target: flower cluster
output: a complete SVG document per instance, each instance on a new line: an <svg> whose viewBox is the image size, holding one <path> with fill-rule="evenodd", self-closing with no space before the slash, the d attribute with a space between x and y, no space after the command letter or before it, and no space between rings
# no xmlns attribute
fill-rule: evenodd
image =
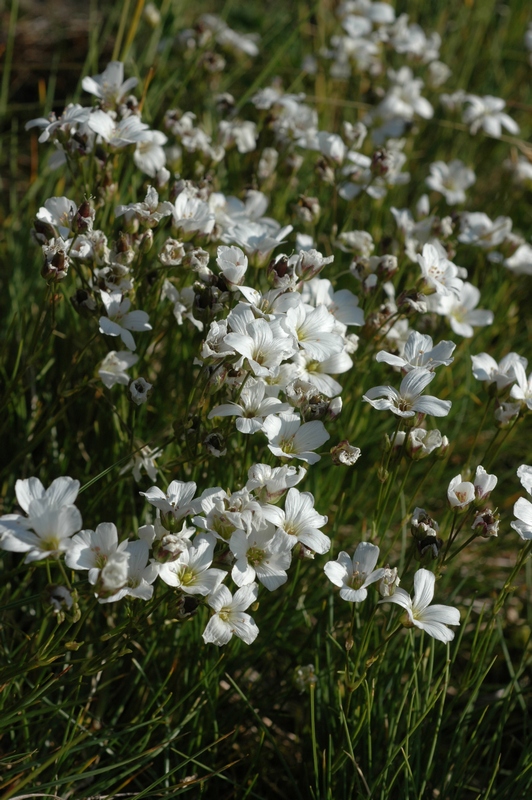
<svg viewBox="0 0 532 800"><path fill-rule="evenodd" d="M315 510L313 494L296 489L308 469L325 457L335 466L354 467L362 451L344 438L324 453L343 408L343 385L371 360L401 374L396 385L381 384L365 390L359 378L354 399L397 416L394 437L382 437L382 462L377 474L383 486L405 457L411 461L446 456L450 441L438 430L428 429L426 417L448 417L452 379L439 389L445 399L425 393L430 383L447 372L461 351L445 332L468 338L494 322L493 311L479 307L481 291L473 282L482 271L461 266L478 259L490 269L532 274L532 248L513 228L512 218L462 209L477 180L473 167L456 158L428 163L419 183L429 192L418 197L414 209L382 206L385 197L410 182L411 135L440 113L460 113L471 134L519 133L501 98L463 93L436 94L452 73L440 59L440 36L426 33L386 3L352 0L337 5L335 34L319 52L301 65L304 76L322 69L336 82L358 75L372 88L358 120L329 131L306 94L285 92L280 78L239 100L227 92L213 95L209 115L179 107L161 109L160 131L143 119L148 82L141 100L134 94L137 78L124 79L124 64L114 60L99 74L82 78L82 89L92 96L93 106L68 105L62 114L33 120L26 126L55 147L52 166L68 165L72 173L92 176L85 195L49 197L36 214L32 236L43 252L42 277L56 288L74 286L70 299L90 342L96 340L90 383L111 407L131 443L120 474L157 481L156 458L166 459L165 449L137 439L135 423L166 390L165 358L188 336L193 359L188 399L172 423L180 458L161 469L184 478L202 474L203 491L191 480L172 479L165 490L156 485L140 493L152 507L130 540L108 521L86 530L75 504L80 483L68 477L57 478L47 491L36 477L17 481L15 492L21 512L0 517L0 548L25 554L26 563L63 556L69 570L88 572L88 583L100 603L152 598L157 578L184 598L211 609L203 641L223 645L235 635L250 644L259 632L249 612L263 590L275 591L285 583L294 556L326 555L331 549L326 516ZM379 548L367 540L324 566L326 574L347 602L362 602L375 582L384 600L402 606L404 623L447 643L454 635L447 626L460 624L456 608L431 605L436 576L422 567L414 575L414 600L398 584L397 569L378 565ZM498 480L479 466L471 482L468 462L446 491L454 526L449 534L420 506L411 513L412 555L445 563L466 520L471 521L472 538L497 536L499 515L485 503ZM259 53L258 37L237 33L216 15L206 14L173 41L215 88L229 58L249 64ZM473 377L485 384L497 425L506 426L532 408L532 384L524 357L510 351L497 363L489 353L472 355ZM248 482L235 491L210 484L208 466L244 452L240 467ZM370 231L352 225L354 203L381 203L383 225ZM514 529L525 539L532 535L530 503L522 497L515 505ZM298 189L289 218L281 219L284 205L273 196L276 184ZM385 536L381 516L389 498L391 481L380 494L372 534ZM319 199L334 190L334 222ZM235 185L235 162L250 179ZM312 173L317 189L308 194L304 176ZM528 466L518 473L529 494ZM111 340L125 349L98 352ZM130 187L122 185L127 174L137 174ZM349 222L340 228L338 206Z"/></svg>

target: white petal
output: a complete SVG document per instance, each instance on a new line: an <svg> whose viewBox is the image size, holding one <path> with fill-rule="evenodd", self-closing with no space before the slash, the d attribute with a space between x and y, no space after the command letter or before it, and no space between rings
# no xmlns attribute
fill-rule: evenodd
<svg viewBox="0 0 532 800"><path fill-rule="evenodd" d="M434 595L435 575L428 570L421 568L415 573L414 580L414 599L412 606L414 615L420 613L429 605Z"/></svg>
<svg viewBox="0 0 532 800"><path fill-rule="evenodd" d="M230 627L228 623L223 621L215 614L209 621L202 635L205 643L211 643L222 646L229 642L233 635Z"/></svg>

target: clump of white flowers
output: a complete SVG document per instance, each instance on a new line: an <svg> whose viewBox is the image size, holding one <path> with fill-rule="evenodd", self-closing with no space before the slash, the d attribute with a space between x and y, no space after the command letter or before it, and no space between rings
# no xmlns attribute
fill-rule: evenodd
<svg viewBox="0 0 532 800"><path fill-rule="evenodd" d="M320 116L304 94L285 93L280 80L256 90L247 106L226 92L215 97L209 118L184 108L161 109L163 133L143 120L145 94L136 98L137 77L124 78L124 64L114 60L99 74L81 79L93 105L70 105L62 113L31 121L41 141L55 145L54 167L67 163L72 172L89 167L97 189L93 196L47 198L35 216L32 238L42 248L42 275L48 284L75 287L70 301L99 347L118 341L124 348L95 355L90 386L96 386L130 444L119 474L140 481L146 472L154 485L143 492L145 522L129 535L117 520L85 529L75 502L81 484L67 476L57 478L47 490L37 478L16 481L15 493L21 512L0 516L0 549L24 553L26 563L63 558L67 569L88 574L88 590L103 605L130 598L149 601L157 591L174 592L179 602L191 596L209 617L203 632L203 642L226 645L234 635L251 645L259 632L253 613L260 622L260 603L289 581L294 559L329 555L336 546L327 515L316 509L314 495L297 487L320 460L322 468L348 466L354 470L373 456L345 438L376 410L390 411L396 419L394 435L383 436L380 489L369 538L382 542L389 533L383 518L405 457L409 467L447 455L450 440L431 425L431 417L446 418L453 408L451 370L465 347L445 337L449 329L460 338L494 322L492 310L478 308L482 294L465 266L467 252L510 274L532 272L532 250L504 215L491 220L483 211L438 210L463 205L476 181L475 168L457 159L435 161L423 172L429 193L417 198L414 210L392 206L389 214L381 201L410 180L410 136L439 113L433 90L452 78L441 58L439 34L427 33L384 2L344 2L337 9L337 32L316 57L306 60L303 72L313 75L319 62L336 81L363 76L361 84L376 85L372 105L334 131L321 127ZM380 548L370 540L341 551L322 568L342 599L356 604L370 599L378 590L383 600L401 606L402 624L449 643L460 623L458 608L432 604L439 568L462 548L452 549L467 519L473 532L470 538L498 535L500 514L486 505L497 478L479 466L470 481L470 462L448 483L450 533L413 501L406 517L413 533L411 556L435 563L414 573L414 598L399 586L398 566L379 565ZM509 351L499 363L487 352L472 356L473 377L484 385L502 427L532 408L532 377L526 375L527 358ZM149 415L174 378L165 366L165 347L179 351L187 334L191 337L186 406L177 409L172 429L180 457L166 465L165 447L137 439L135 420ZM203 14L197 26L177 35L182 49L202 52L201 68L212 76L224 71L227 57L241 59L245 65L259 54L259 37L237 32L216 14ZM505 100L459 92L440 95L446 113L460 112L472 136L480 132L499 139L504 130L515 136L519 125L505 112ZM300 187L292 221L276 219L284 205L273 195L276 183ZM334 226L325 234L323 220L328 211L318 190L301 184L309 166L318 186L334 189ZM524 540L532 538L532 503L521 497L513 507L517 519L510 524ZM383 221L366 231L351 209L377 201ZM149 180L137 194L119 181L136 170ZM253 165L253 179L235 183L231 163ZM368 364L393 376L366 390ZM209 473L231 464L236 490ZM526 491L532 493L532 469L523 464L517 472ZM152 3L144 11L154 29L161 19ZM335 421L355 426L337 440ZM346 398L342 384L356 377L356 391ZM435 380L438 396L424 393Z"/></svg>

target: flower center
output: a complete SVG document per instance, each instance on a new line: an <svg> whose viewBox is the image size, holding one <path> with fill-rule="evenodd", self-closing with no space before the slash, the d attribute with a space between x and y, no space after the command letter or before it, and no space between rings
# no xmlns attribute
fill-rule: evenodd
<svg viewBox="0 0 532 800"><path fill-rule="evenodd" d="M295 452L293 437L285 439L280 439L279 446L282 451L287 454Z"/></svg>
<svg viewBox="0 0 532 800"><path fill-rule="evenodd" d="M265 557L265 552L258 547L254 547L249 550L247 554L247 559L249 563L253 566L260 565L264 561Z"/></svg>

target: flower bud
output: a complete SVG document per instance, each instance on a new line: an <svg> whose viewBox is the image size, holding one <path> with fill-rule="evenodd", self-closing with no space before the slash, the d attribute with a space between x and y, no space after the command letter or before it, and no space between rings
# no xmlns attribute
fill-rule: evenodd
<svg viewBox="0 0 532 800"><path fill-rule="evenodd" d="M443 540L439 537L430 535L420 541L417 541L417 545L419 560L425 559L428 560L433 560L437 558L443 545Z"/></svg>
<svg viewBox="0 0 532 800"><path fill-rule="evenodd" d="M386 453L393 447L394 451L397 452L402 449L405 442L405 438L407 434L403 431L397 431L396 434L391 436L386 433L385 435L384 448Z"/></svg>
<svg viewBox="0 0 532 800"><path fill-rule="evenodd" d="M100 572L100 574L95 586L95 593L99 598L106 599L111 597L117 593L126 586L128 578L128 564L129 558L128 554L122 551L116 551L108 557L107 562Z"/></svg>
<svg viewBox="0 0 532 800"><path fill-rule="evenodd" d="M178 600L175 613L178 620L184 620L193 616L198 610L200 603L199 599L191 595L182 595Z"/></svg>
<svg viewBox="0 0 532 800"><path fill-rule="evenodd" d="M502 402L498 402L494 414L497 427L502 428L506 427L517 417L518 417L521 410L521 403Z"/></svg>
<svg viewBox="0 0 532 800"><path fill-rule="evenodd" d="M413 428L409 433L406 445L406 449L407 455L414 460L419 460L427 457L433 452L438 450L442 444L442 436L439 430L428 431L421 428Z"/></svg>
<svg viewBox="0 0 532 800"><path fill-rule="evenodd" d="M492 474L488 474L482 466L477 466L474 484L476 502L480 505L490 496L491 492L495 487L498 480L496 476Z"/></svg>
<svg viewBox="0 0 532 800"><path fill-rule="evenodd" d="M203 441L203 445L208 451L212 455L217 458L226 455L227 452L225 440L221 433L215 430L208 434Z"/></svg>
<svg viewBox="0 0 532 800"><path fill-rule="evenodd" d="M361 454L361 450L357 447L350 445L346 439L330 449L333 465L353 466L359 458Z"/></svg>
<svg viewBox="0 0 532 800"><path fill-rule="evenodd" d="M70 297L70 302L78 314L83 317L88 318L97 310L97 304L93 297L84 289L78 289L74 295Z"/></svg>
<svg viewBox="0 0 532 800"><path fill-rule="evenodd" d="M317 222L321 213L321 207L318 199L314 197L308 197L304 195L300 195L295 209L296 215L301 221L309 224Z"/></svg>
<svg viewBox="0 0 532 800"><path fill-rule="evenodd" d="M161 539L155 539L152 546L152 550L155 560L161 563L175 562L183 551L183 539L171 533L169 533L164 535ZM175 518L173 518L172 522L176 522Z"/></svg>
<svg viewBox="0 0 532 800"><path fill-rule="evenodd" d="M416 507L412 516L410 524L411 528L411 532L418 543L424 540L428 537L436 537L439 532L439 526L437 522L431 518L424 508Z"/></svg>
<svg viewBox="0 0 532 800"><path fill-rule="evenodd" d="M148 253L152 246L154 237L152 229L148 229L140 238L139 247L139 252L144 254Z"/></svg>
<svg viewBox="0 0 532 800"><path fill-rule="evenodd" d="M334 185L335 181L335 173L334 169L330 164L325 158L321 157L317 161L315 165L315 170L319 178L325 183L329 184Z"/></svg>
<svg viewBox="0 0 532 800"><path fill-rule="evenodd" d="M148 383L144 378L141 377L133 380L129 385L130 396L132 401L137 405L140 405L146 402L152 389L152 384Z"/></svg>
<svg viewBox="0 0 532 800"><path fill-rule="evenodd" d="M385 571L383 576L377 585L379 593L382 597L389 597L393 595L400 582L400 580L397 574L397 568L391 568L387 565L384 569Z"/></svg>
<svg viewBox="0 0 532 800"><path fill-rule="evenodd" d="M73 231L79 234L83 234L92 231L95 215L95 211L90 205L89 201L85 200L78 209L73 222Z"/></svg>
<svg viewBox="0 0 532 800"><path fill-rule="evenodd" d="M310 664L306 666L299 666L294 670L293 681L295 686L301 693L308 689L313 689L317 684L317 677L315 674L314 666Z"/></svg>
<svg viewBox="0 0 532 800"><path fill-rule="evenodd" d="M389 171L391 164L390 155L386 149L378 149L373 154L371 164L371 172L378 177L384 177Z"/></svg>
<svg viewBox="0 0 532 800"><path fill-rule="evenodd" d="M499 528L500 516L497 510L493 511L489 509L486 509L477 515L471 527L476 533L484 538L497 537Z"/></svg>
<svg viewBox="0 0 532 800"><path fill-rule="evenodd" d="M269 281L274 288L287 289L295 288L298 282L294 261L284 254L280 254L272 260L271 260L267 268L267 276Z"/></svg>
<svg viewBox="0 0 532 800"><path fill-rule="evenodd" d="M58 585L48 585L45 590L45 598L46 602L52 605L55 615L71 609L73 604L73 599L70 591L66 586Z"/></svg>

